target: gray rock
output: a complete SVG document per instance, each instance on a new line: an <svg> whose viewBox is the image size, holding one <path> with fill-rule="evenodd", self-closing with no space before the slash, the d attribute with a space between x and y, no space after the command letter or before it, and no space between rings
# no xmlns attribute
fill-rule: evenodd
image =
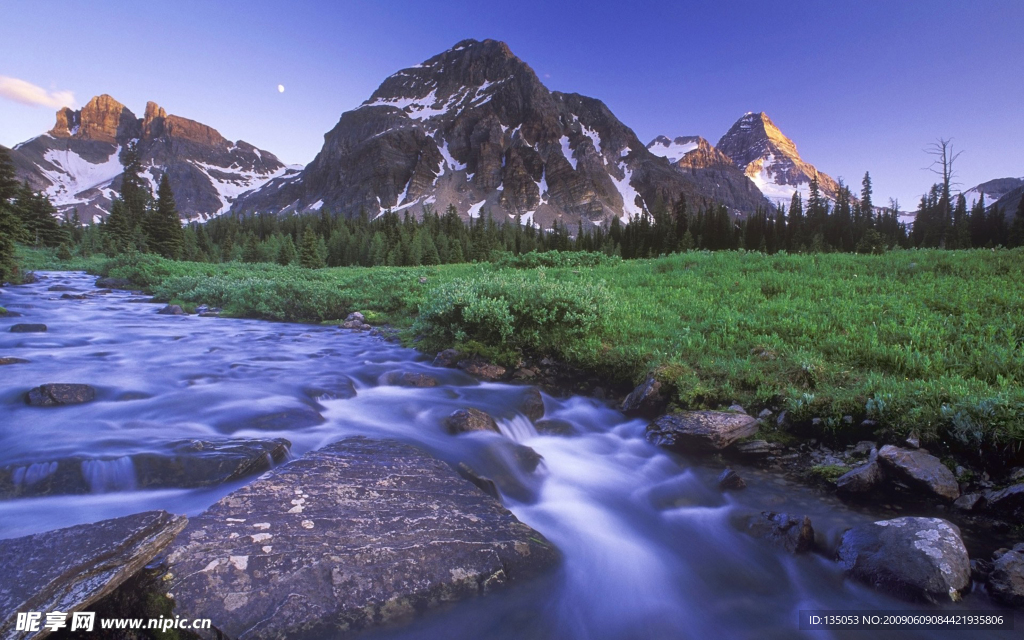
<svg viewBox="0 0 1024 640"><path fill-rule="evenodd" d="M433 362L433 366L452 368L456 367L458 362L464 358L464 355L455 349L445 349L437 354Z"/></svg>
<svg viewBox="0 0 1024 640"><path fill-rule="evenodd" d="M731 468L727 468L718 476L717 483L719 488L723 490L736 490L746 488L746 481Z"/></svg>
<svg viewBox="0 0 1024 640"><path fill-rule="evenodd" d="M47 332L48 328L45 324L31 323L21 323L10 326L10 332L17 333L26 333Z"/></svg>
<svg viewBox="0 0 1024 640"><path fill-rule="evenodd" d="M158 555L187 524L187 518L160 511L152 511L94 523L76 526L14 539L0 540L0 565L4 571L3 586L0 590L0 638L26 637L15 631L17 613L28 611L50 612L59 611L68 613L84 610L114 590ZM40 638L50 633L45 628L33 638Z"/></svg>
<svg viewBox="0 0 1024 640"><path fill-rule="evenodd" d="M26 403L33 406L46 407L79 404L93 401L95 397L95 389L89 385L81 384L52 383L42 385L32 389L26 394Z"/></svg>
<svg viewBox="0 0 1024 640"><path fill-rule="evenodd" d="M532 421L537 421L543 418L545 409L542 395L538 389L534 387L528 388L519 404L519 411Z"/></svg>
<svg viewBox="0 0 1024 640"><path fill-rule="evenodd" d="M745 409L742 405L734 404L729 406L727 410L738 413L747 414Z"/></svg>
<svg viewBox="0 0 1024 640"><path fill-rule="evenodd" d="M407 372L393 371L384 374L379 379L380 383L384 385L423 388L438 386L438 380L432 376L417 372Z"/></svg>
<svg viewBox="0 0 1024 640"><path fill-rule="evenodd" d="M768 409L764 409L757 415L758 419L763 421L767 421L774 415L772 411Z"/></svg>
<svg viewBox="0 0 1024 640"><path fill-rule="evenodd" d="M620 408L623 412L634 412L655 411L661 406L662 402L660 391L661 383L652 377L648 377L645 381L636 387L621 403Z"/></svg>
<svg viewBox="0 0 1024 640"><path fill-rule="evenodd" d="M170 551L168 588L182 617L211 618L215 629L204 633L209 638L221 634L231 638L331 637L410 618L425 609L491 591L507 583L536 576L555 564L559 555L550 543L442 462L413 447L396 442L349 438L295 460L222 499L191 522Z"/></svg>
<svg viewBox="0 0 1024 640"><path fill-rule="evenodd" d="M214 441L188 440L171 443L163 450L105 459L76 456L57 459L29 460L0 467L0 497L7 498L61 494L80 494L128 489L196 488L228 482L263 472L287 460L291 445L287 440L279 438L271 440L236 440Z"/></svg>
<svg viewBox="0 0 1024 640"><path fill-rule="evenodd" d="M64 285L53 285L49 287L48 286L47 291L52 292L74 292L79 291L72 287Z"/></svg>
<svg viewBox="0 0 1024 640"><path fill-rule="evenodd" d="M1002 515L1010 516L1024 510L1024 483L1019 483L997 491L986 492L985 497L987 501L987 508Z"/></svg>
<svg viewBox="0 0 1024 640"><path fill-rule="evenodd" d="M61 295L61 299L74 300L82 300L87 298L88 296L84 294L74 294L66 293Z"/></svg>
<svg viewBox="0 0 1024 640"><path fill-rule="evenodd" d="M779 454L782 450L782 446L776 443L770 443L764 440L753 440L736 444L731 448L736 453L742 456L750 458L762 458Z"/></svg>
<svg viewBox="0 0 1024 640"><path fill-rule="evenodd" d="M886 445L879 450L878 459L886 471L914 488L946 501L952 501L960 496L959 486L953 473L935 457L922 450L911 450L901 449L891 445Z"/></svg>
<svg viewBox="0 0 1024 640"><path fill-rule="evenodd" d="M850 456L856 458L862 458L873 457L877 455L876 443L871 441L859 441L850 451Z"/></svg>
<svg viewBox="0 0 1024 640"><path fill-rule="evenodd" d="M349 314L345 319L346 322L351 322L355 321L361 324L365 323L365 316L360 312L356 311Z"/></svg>
<svg viewBox="0 0 1024 640"><path fill-rule="evenodd" d="M920 448L920 437L915 431L906 438L905 443L909 446L915 449Z"/></svg>
<svg viewBox="0 0 1024 640"><path fill-rule="evenodd" d="M357 320L345 320L340 326L345 329L355 330L362 331L369 331L372 329L371 325L362 322Z"/></svg>
<svg viewBox="0 0 1024 640"><path fill-rule="evenodd" d="M466 372L485 380L492 381L498 380L504 377L507 371L504 367L488 362L480 358L476 357L459 361L456 366Z"/></svg>
<svg viewBox="0 0 1024 640"><path fill-rule="evenodd" d="M242 430L255 429L274 431L286 431L321 424L327 420L314 408L307 406L299 406L279 410L269 413L230 418L218 424L218 430L228 433Z"/></svg>
<svg viewBox="0 0 1024 640"><path fill-rule="evenodd" d="M691 412L679 412L663 415L647 427L647 439L656 445L675 450L686 451L694 449L701 450L722 450L742 438L754 435L758 429L758 423L753 417L738 413L714 411L693 411Z"/></svg>
<svg viewBox="0 0 1024 640"><path fill-rule="evenodd" d="M169 305L171 304L165 306L165 307L158 311L158 314L163 315L185 315L185 312L180 305Z"/></svg>
<svg viewBox="0 0 1024 640"><path fill-rule="evenodd" d="M30 361L24 359L13 357L0 357L0 366L5 365L9 365L27 363Z"/></svg>
<svg viewBox="0 0 1024 640"><path fill-rule="evenodd" d="M969 584L971 573L969 558L957 527L945 520L936 518L903 517L859 526L848 530L843 536L837 555L840 565L854 578L897 596L908 599L923 599L935 602L951 599L958 600L960 591Z"/></svg>
<svg viewBox="0 0 1024 640"><path fill-rule="evenodd" d="M880 467L876 460L871 461L852 470L839 477L836 481L837 492L848 494L860 494L867 493L875 489L884 478Z"/></svg>
<svg viewBox="0 0 1024 640"><path fill-rule="evenodd" d="M972 511L984 505L985 503L985 499L983 495L979 493L970 493L962 495L954 501L953 506L957 509L963 511Z"/></svg>
<svg viewBox="0 0 1024 640"><path fill-rule="evenodd" d="M460 462L456 469L459 475L471 482L485 493L495 499L500 500L500 493L495 483L492 479L482 476L466 464Z"/></svg>
<svg viewBox="0 0 1024 640"><path fill-rule="evenodd" d="M452 413L444 420L444 424L448 432L452 434L457 434L476 431L492 431L496 433L500 433L500 429L495 421L491 416L484 412L474 408L458 409Z"/></svg>
<svg viewBox="0 0 1024 640"><path fill-rule="evenodd" d="M1015 607L1024 607L1024 551L1011 550L1005 553L994 562L988 577L988 585L989 591L993 598L1005 604Z"/></svg>
<svg viewBox="0 0 1024 640"><path fill-rule="evenodd" d="M577 429L573 424L567 421L558 419L543 419L535 422L534 425L538 432L545 435L564 436L571 436L577 434Z"/></svg>
<svg viewBox="0 0 1024 640"><path fill-rule="evenodd" d="M358 394L351 379L345 376L339 376L332 378L326 378L313 381L303 388L305 395L313 400L317 400L325 398L332 399L349 399L354 397Z"/></svg>
<svg viewBox="0 0 1024 640"><path fill-rule="evenodd" d="M791 553L802 553L814 549L814 532L810 519L806 517L796 517L789 514L765 511L758 514L748 514L740 517L736 524L741 531L753 537L764 540L777 547Z"/></svg>

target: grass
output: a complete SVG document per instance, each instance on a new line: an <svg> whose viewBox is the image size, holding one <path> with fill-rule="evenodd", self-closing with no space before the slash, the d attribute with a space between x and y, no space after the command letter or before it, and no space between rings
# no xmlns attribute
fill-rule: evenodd
<svg viewBox="0 0 1024 640"><path fill-rule="evenodd" d="M917 431L928 445L973 456L1020 457L1024 431L1024 249L959 251L911 250L872 256L845 254L768 255L742 252L691 252L651 260L572 262L569 267L530 267L531 261L400 268L389 267L310 270L266 264L207 264L172 262L149 256L124 256L83 267L134 281L164 299L222 307L228 315L311 322L338 321L355 309L406 330L406 338L419 337L416 347L429 351L462 345L509 364L523 353L552 355L621 383L634 383L653 373L679 407L719 408L737 401L753 413L765 408L787 412L790 433L850 441L869 435L890 439ZM878 423L868 435L858 426L865 418Z"/></svg>

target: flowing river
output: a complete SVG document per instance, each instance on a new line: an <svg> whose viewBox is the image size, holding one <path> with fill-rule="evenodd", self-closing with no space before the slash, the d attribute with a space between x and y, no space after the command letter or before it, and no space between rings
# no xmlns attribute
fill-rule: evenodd
<svg viewBox="0 0 1024 640"><path fill-rule="evenodd" d="M64 300L54 285L95 293L94 278L82 273L54 272L32 285L3 289L0 304L23 317L0 319L0 356L24 358L29 363L0 367L0 468L19 467L21 479L46 473L54 461L79 458L91 492L0 500L0 538L7 538L154 509L196 515L247 480L198 489L137 489L131 455L166 451L169 444L188 439L287 438L294 457L352 434L409 441L454 464L463 461L488 476L506 438L535 449L544 459L535 473L494 473L504 504L520 519L541 532L563 552L563 565L546 578L426 614L409 626L369 632L371 638L460 638L555 639L867 637L864 632L798 631L799 610L941 610L891 599L845 578L832 560L817 554L789 555L737 531L732 522L743 513L767 510L810 516L820 541L833 548L846 527L877 519L804 487L751 468L735 467L749 484L744 491L722 493L715 484L722 466L668 454L644 441L645 421L630 419L605 403L587 397L544 397L546 417L573 425L575 435L542 435L518 411L525 387L481 382L458 370L433 367L424 355L361 333L333 327L205 317L157 315L158 305L136 303L127 291ZM32 387L51 382L88 383L97 389L96 402L59 408L27 407L23 395ZM445 415L471 405L498 418L502 432L450 436L440 425ZM417 388L380 384L393 371L429 374L440 382L436 387ZM941 608L952 612L996 608L984 594L977 591ZM347 379L357 391L355 397L310 396L309 388L334 388ZM893 632L892 637L970 637L972 632ZM48 324L47 333L10 333L7 328L19 322ZM977 637L1012 637L1015 632L978 632Z"/></svg>

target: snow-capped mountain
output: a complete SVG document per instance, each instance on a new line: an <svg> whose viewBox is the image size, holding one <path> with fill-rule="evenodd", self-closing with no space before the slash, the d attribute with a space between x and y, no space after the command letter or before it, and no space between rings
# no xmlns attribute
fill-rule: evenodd
<svg viewBox="0 0 1024 640"><path fill-rule="evenodd" d="M242 141L231 143L207 125L167 113L153 102L148 102L143 118L138 118L126 107L108 95L93 97L80 111L64 108L57 112L55 126L47 133L15 146L10 152L20 179L27 180L32 188L45 192L61 214L76 209L82 221L105 218L118 191L122 169L119 156L131 141L136 141L145 168L143 174L155 190L163 174L167 173L182 218L206 219L226 212L237 197L275 178L298 172L298 168L285 167L274 155Z"/></svg>
<svg viewBox="0 0 1024 640"><path fill-rule="evenodd" d="M963 192L968 207L973 206L984 194L984 200L987 205L991 205L1016 189L1024 186L1024 178L998 178L977 185Z"/></svg>
<svg viewBox="0 0 1024 640"><path fill-rule="evenodd" d="M732 159L734 165L745 173L768 199L775 203L788 205L794 192L800 192L806 202L811 180L816 175L822 193L827 197L834 200L839 188L835 180L802 160L793 141L784 135L765 113L748 113L741 117L718 142L717 149Z"/></svg>
<svg viewBox="0 0 1024 640"><path fill-rule="evenodd" d="M497 220L521 216L523 222L550 226L555 219L566 225L602 223L616 217L628 219L658 201L670 204L682 194L695 200L709 196L702 187L701 180L672 168L667 161L654 155L598 99L549 91L528 65L514 55L503 42L464 40L449 50L388 77L364 104L342 115L337 125L327 134L319 155L298 175L281 177L238 199L233 211L314 212L324 207L351 216L363 210L372 217L388 209L418 213L425 204L442 213L450 203L465 217L478 217L486 207ZM754 189L723 202L736 210L751 211L767 203Z"/></svg>
<svg viewBox="0 0 1024 640"><path fill-rule="evenodd" d="M672 139L665 136L658 136L647 145L647 149L655 155L666 158L674 168L700 183L702 192L708 197L718 202L733 202L757 196L760 192L757 186L740 169L736 168L730 158L700 136L683 136Z"/></svg>

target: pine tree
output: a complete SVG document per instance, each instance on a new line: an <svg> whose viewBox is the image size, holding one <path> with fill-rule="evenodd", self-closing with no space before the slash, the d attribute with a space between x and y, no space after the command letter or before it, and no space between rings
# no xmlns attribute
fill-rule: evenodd
<svg viewBox="0 0 1024 640"><path fill-rule="evenodd" d="M1022 197L1019 203L1013 220L1009 228L1007 246L1012 248L1024 246L1024 197Z"/></svg>
<svg viewBox="0 0 1024 640"><path fill-rule="evenodd" d="M287 266L296 260L296 248L294 243L290 234L286 234L280 244L280 248L276 257L276 262L283 266Z"/></svg>
<svg viewBox="0 0 1024 640"><path fill-rule="evenodd" d="M181 256L183 241L183 235L180 218L169 182L167 174L164 173L159 184L156 205L149 210L145 219L145 229L147 245L150 249L166 258L175 259Z"/></svg>
<svg viewBox="0 0 1024 640"><path fill-rule="evenodd" d="M326 266L324 257L320 250L318 240L322 242L315 233L312 226L307 226L302 239L302 244L299 258L301 266L311 269L319 269Z"/></svg>

